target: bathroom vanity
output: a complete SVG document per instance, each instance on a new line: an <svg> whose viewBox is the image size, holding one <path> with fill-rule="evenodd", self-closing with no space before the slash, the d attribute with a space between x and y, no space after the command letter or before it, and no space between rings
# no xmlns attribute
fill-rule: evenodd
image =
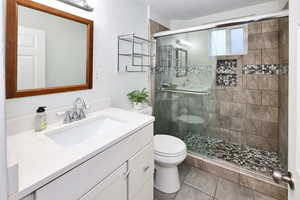
<svg viewBox="0 0 300 200"><path fill-rule="evenodd" d="M19 185L16 193L10 195L10 199L35 200L125 200L153 200L153 175L154 171L153 150L153 117L130 112L114 108L108 108L104 110L90 114L86 119L68 124L61 123L50 126L47 130L38 133L29 131L8 137L8 148L9 152L17 157L19 172L18 179Z"/></svg>

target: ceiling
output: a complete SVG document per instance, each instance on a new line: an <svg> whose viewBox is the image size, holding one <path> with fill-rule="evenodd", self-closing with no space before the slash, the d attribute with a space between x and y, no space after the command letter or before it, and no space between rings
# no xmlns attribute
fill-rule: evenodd
<svg viewBox="0 0 300 200"><path fill-rule="evenodd" d="M157 12L166 17L170 19L179 20L184 20L191 19L212 14L216 13L230 10L244 7L258 4L277 0L148 0L152 8Z"/></svg>

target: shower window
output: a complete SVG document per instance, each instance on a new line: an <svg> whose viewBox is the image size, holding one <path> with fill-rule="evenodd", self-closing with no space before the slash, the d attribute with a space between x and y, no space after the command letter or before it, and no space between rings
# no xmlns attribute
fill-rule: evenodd
<svg viewBox="0 0 300 200"><path fill-rule="evenodd" d="M248 44L247 31L247 27L248 26L245 25L241 26L236 26L228 28L224 28L210 31L210 41L209 45L210 53L211 56L216 56L237 55L242 55L247 54Z"/></svg>

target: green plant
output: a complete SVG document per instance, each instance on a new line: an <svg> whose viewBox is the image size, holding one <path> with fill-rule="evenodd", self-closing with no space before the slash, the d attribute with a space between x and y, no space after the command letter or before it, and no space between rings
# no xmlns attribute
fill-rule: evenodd
<svg viewBox="0 0 300 200"><path fill-rule="evenodd" d="M138 90L133 91L127 94L128 97L131 102L138 103L146 103L148 102L149 94L146 90L146 88L144 88L144 89L140 91Z"/></svg>

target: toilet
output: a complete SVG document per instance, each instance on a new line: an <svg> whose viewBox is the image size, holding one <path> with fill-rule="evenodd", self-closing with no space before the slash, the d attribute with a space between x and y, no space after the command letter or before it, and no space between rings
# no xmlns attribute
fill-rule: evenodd
<svg viewBox="0 0 300 200"><path fill-rule="evenodd" d="M177 192L180 188L180 183L178 169L178 165L184 161L187 155L187 151L186 144L180 139L176 137L168 135L154 135L154 152L155 168L154 183L154 187L158 190L165 193L173 193ZM137 112L148 115L152 115L152 107L147 107Z"/></svg>
<svg viewBox="0 0 300 200"><path fill-rule="evenodd" d="M154 187L158 190L165 193L173 193L177 192L180 188L180 183L178 169L178 165L183 162L187 155L187 151L185 143L183 141L176 137L168 135L154 135L154 152L155 168Z"/></svg>

